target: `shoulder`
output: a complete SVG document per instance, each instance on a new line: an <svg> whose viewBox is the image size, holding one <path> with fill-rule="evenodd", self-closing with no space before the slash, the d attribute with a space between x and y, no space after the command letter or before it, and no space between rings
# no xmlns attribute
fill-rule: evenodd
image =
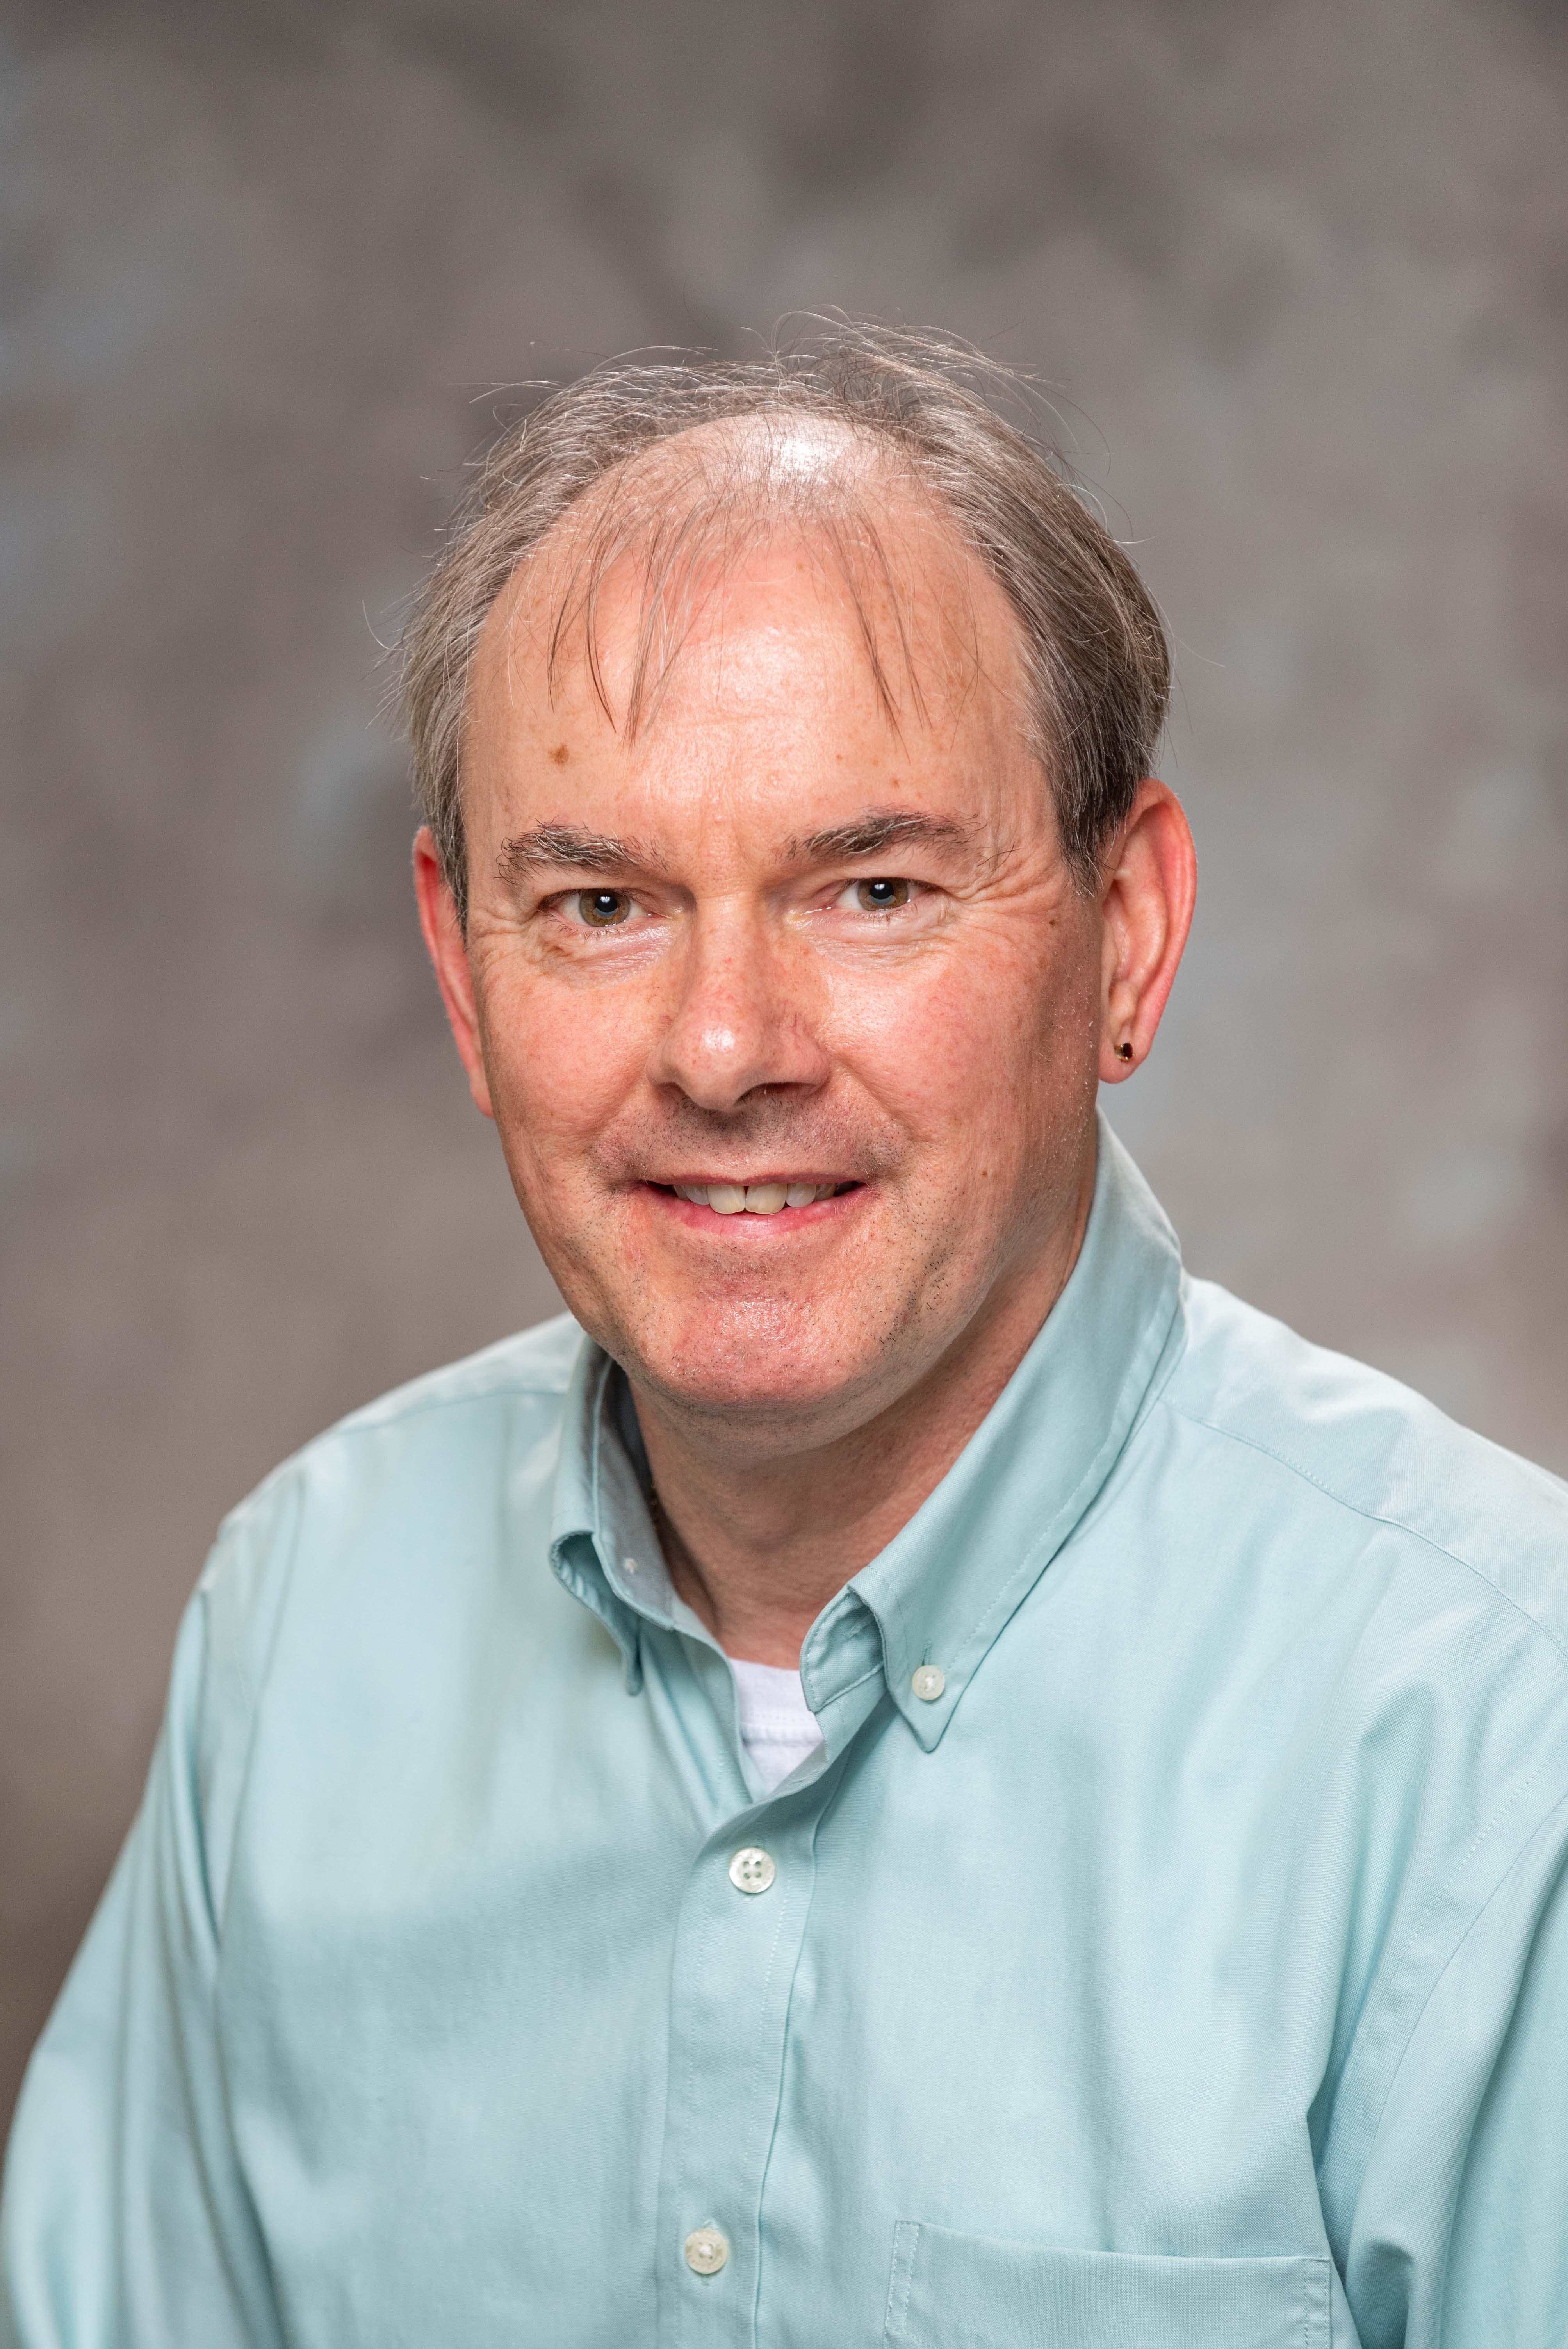
<svg viewBox="0 0 1568 2349"><path fill-rule="evenodd" d="M396 1581L402 1560L462 1546L466 1527L495 1526L500 1495L532 1518L545 1512L566 1395L584 1334L569 1315L562 1315L400 1386L347 1415L279 1465L225 1517L197 1592L222 1646L224 1630L242 1638L253 1661L288 1584L304 1560L325 1580L372 1557L384 1581Z"/></svg>
<svg viewBox="0 0 1568 2349"><path fill-rule="evenodd" d="M570 1314L563 1314L500 1340L472 1355L424 1374L352 1412L294 1457L305 1462L320 1452L374 1432L408 1425L438 1413L487 1408L516 1399L536 1398L548 1409L565 1395L584 1335Z"/></svg>
<svg viewBox="0 0 1568 2349"><path fill-rule="evenodd" d="M1184 1350L1160 1400L1208 1446L1219 1473L1267 1494L1338 1558L1395 1548L1428 1583L1434 1598L1456 1575L1531 1624L1568 1669L1568 1485L1451 1420L1415 1391L1360 1362L1310 1343L1282 1323L1245 1305L1214 1284L1186 1278L1183 1284Z"/></svg>
<svg viewBox="0 0 1568 2349"><path fill-rule="evenodd" d="M400 1461L491 1442L497 1429L553 1436L584 1334L569 1314L562 1315L403 1384L352 1412L282 1463L225 1519L220 1542L239 1540L264 1529L286 1511L291 1499L319 1490L325 1495L356 1470L395 1474Z"/></svg>
<svg viewBox="0 0 1568 2349"><path fill-rule="evenodd" d="M417 1674L510 1571L515 1606L539 1606L549 1574L516 1570L546 1558L552 1490L565 1397L584 1335L565 1315L407 1383L350 1414L284 1462L225 1518L189 1609L181 1645L191 1661L170 1702L190 1746L216 1901L221 1910L253 1738L280 1683L284 1711L296 1728L325 1706L355 1702L359 1679Z"/></svg>
<svg viewBox="0 0 1568 2349"><path fill-rule="evenodd" d="M1184 1570L1180 1588L1224 1690L1252 1704L1251 1767L1270 1792L1269 1753L1298 1792L1293 1847L1305 1878L1342 1884L1343 1984L1336 2041L1336 2162L1359 2161L1427 2002L1484 1914L1514 1919L1489 1956L1490 1993L1510 1997L1529 1941L1529 1919L1568 1854L1568 1490L1560 1480L1457 1424L1415 1392L1358 1362L1322 1349L1205 1282L1184 1282L1182 1353L1149 1416L1145 1471L1162 1485L1161 1539Z"/></svg>

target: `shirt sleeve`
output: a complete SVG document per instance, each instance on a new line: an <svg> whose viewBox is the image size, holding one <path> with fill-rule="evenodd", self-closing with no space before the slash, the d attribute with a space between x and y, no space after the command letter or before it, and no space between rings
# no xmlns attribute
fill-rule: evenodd
<svg viewBox="0 0 1568 2349"><path fill-rule="evenodd" d="M1568 1798L1538 1830L1462 1940L1426 2002L1389 2090L1359 2193L1346 2266L1346 2291L1364 2349L1560 2349L1568 2340Z"/></svg>
<svg viewBox="0 0 1568 2349"><path fill-rule="evenodd" d="M231 2136L215 2023L218 1938L201 1812L197 1748L207 1655L207 1592L194 1597L178 1636L167 1710L140 1811L27 2073L14 2125L0 2204L0 2344L8 2349L270 2349L282 2339L263 2245Z"/></svg>

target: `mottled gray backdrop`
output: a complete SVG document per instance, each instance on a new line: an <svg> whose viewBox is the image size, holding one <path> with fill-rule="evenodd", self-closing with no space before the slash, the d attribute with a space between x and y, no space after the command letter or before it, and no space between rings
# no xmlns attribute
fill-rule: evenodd
<svg viewBox="0 0 1568 2349"><path fill-rule="evenodd" d="M378 654L504 383L654 341L738 346L794 305L826 305L954 327L1051 375L1074 455L1135 543L1175 630L1182 687L1165 769L1191 810L1204 872L1195 945L1152 1063L1114 1107L1203 1272L1421 1386L1502 1441L1568 1467L1565 740L1565 13L1494 0L409 0L102 6L44 0L3 18L5 477L0 574L5 712L0 1676L0 2112L131 1812L153 1734L172 1629L220 1513L283 1454L354 1402L552 1307L496 1157L452 1065L410 917L404 767L376 712Z"/></svg>

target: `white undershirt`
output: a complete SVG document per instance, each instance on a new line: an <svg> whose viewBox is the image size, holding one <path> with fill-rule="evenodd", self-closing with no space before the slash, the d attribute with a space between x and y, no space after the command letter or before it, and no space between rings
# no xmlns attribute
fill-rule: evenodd
<svg viewBox="0 0 1568 2349"><path fill-rule="evenodd" d="M769 1794L822 1743L820 1727L806 1701L798 1670L730 1659L739 1702L740 1735L748 1756Z"/></svg>

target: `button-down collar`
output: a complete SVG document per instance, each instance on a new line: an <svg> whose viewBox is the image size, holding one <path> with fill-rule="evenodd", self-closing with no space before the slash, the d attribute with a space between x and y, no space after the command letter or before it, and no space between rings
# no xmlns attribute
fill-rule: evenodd
<svg viewBox="0 0 1568 2349"><path fill-rule="evenodd" d="M867 1682L881 1681L923 1747L935 1747L982 1659L1099 1493L1150 1392L1156 1370L1171 1341L1181 1277L1176 1237L1130 1158L1101 1120L1095 1192L1078 1257L1061 1295L999 1399L946 1476L892 1541L825 1606L802 1644L801 1671L807 1696L835 1747L865 1713ZM603 1619L623 1649L630 1688L640 1685L639 1619L680 1631L711 1647L711 1637L670 1586L641 1482L617 1423L614 1365L598 1347L584 1346L567 1405L556 1484L552 1561L562 1583ZM916 1694L912 1679L927 1663L940 1666L944 1685L934 1700Z"/></svg>

